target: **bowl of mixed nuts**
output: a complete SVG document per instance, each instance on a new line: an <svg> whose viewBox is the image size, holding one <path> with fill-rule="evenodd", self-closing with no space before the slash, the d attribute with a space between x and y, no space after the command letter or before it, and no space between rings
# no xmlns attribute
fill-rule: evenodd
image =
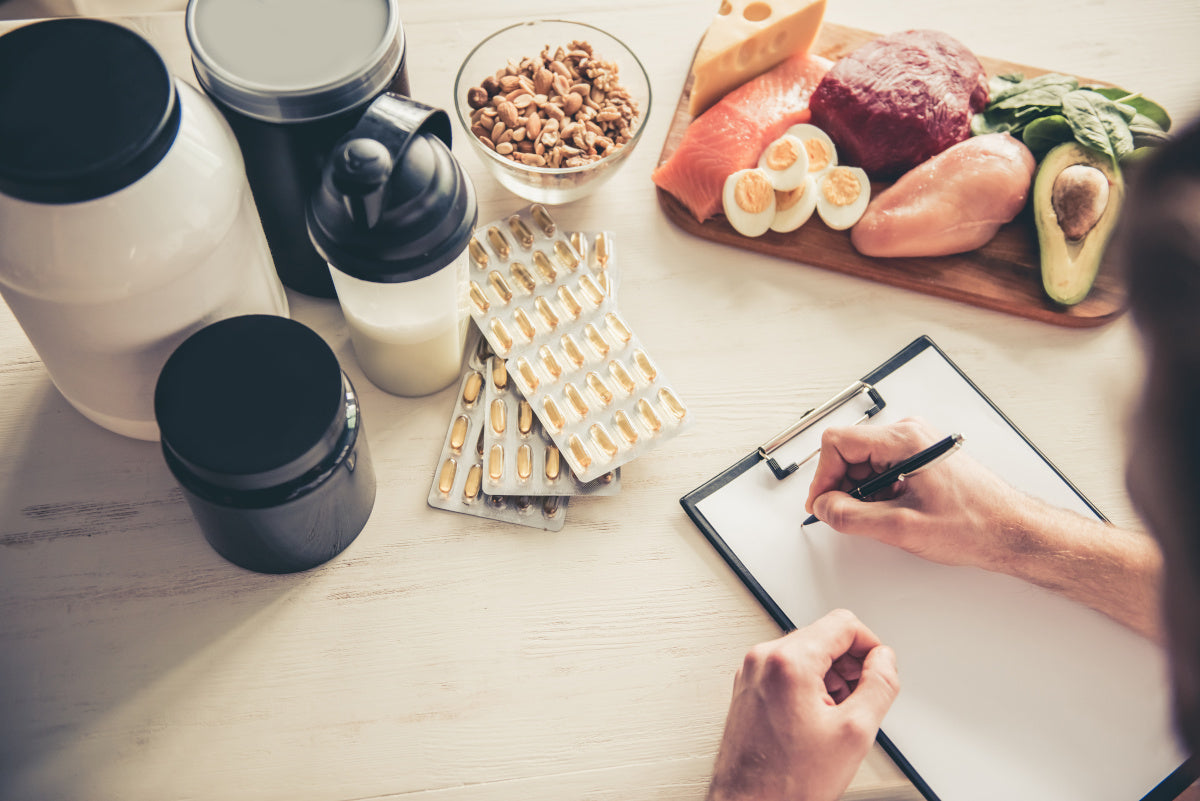
<svg viewBox="0 0 1200 801"><path fill-rule="evenodd" d="M509 26L486 38L472 50L459 70L455 83L455 109L469 141L486 168L503 186L524 199L545 204L563 204L585 196L607 180L630 155L645 126L651 103L650 83L642 64L620 40L588 24L559 20L541 20Z"/></svg>

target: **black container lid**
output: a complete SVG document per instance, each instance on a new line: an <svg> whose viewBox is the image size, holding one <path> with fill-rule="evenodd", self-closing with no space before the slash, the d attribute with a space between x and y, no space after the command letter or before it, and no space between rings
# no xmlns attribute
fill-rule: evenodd
<svg viewBox="0 0 1200 801"><path fill-rule="evenodd" d="M386 88L405 61L405 41L396 0L357 0L351 5L342 0L311 0L283 3L247 2L243 0L189 0L185 22L194 70L203 88L215 99L240 114L266 122L286 124L310 121L332 116L361 105Z"/></svg>
<svg viewBox="0 0 1200 801"><path fill-rule="evenodd" d="M0 37L0 192L23 200L57 204L87 201L110 194L137 181L158 164L174 142L180 123L180 106L173 79L162 58L148 42L128 28L96 19L68 18L29 24Z"/></svg>
<svg viewBox="0 0 1200 801"><path fill-rule="evenodd" d="M231 490L254 490L277 486L300 477L317 466L335 449L346 424L342 370L332 350L319 335L299 322L273 315L247 315L220 320L196 332L180 344L164 365L155 390L155 411L164 449L202 481Z"/></svg>
<svg viewBox="0 0 1200 801"><path fill-rule="evenodd" d="M324 167L321 184L307 203L307 221L310 237L317 251L338 270L363 280L380 283L395 283L421 279L452 263L467 246L477 221L478 211L473 185L451 152L450 120L445 112L404 97L385 93L372 102L357 125L336 144Z"/></svg>

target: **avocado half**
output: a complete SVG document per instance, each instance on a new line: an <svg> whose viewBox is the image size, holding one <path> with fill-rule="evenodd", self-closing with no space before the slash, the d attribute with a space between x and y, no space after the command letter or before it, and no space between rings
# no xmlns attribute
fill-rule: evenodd
<svg viewBox="0 0 1200 801"><path fill-rule="evenodd" d="M1106 245L1113 232L1124 194L1124 181L1119 171L1108 157L1072 141L1056 146L1046 154L1038 168L1033 187L1033 207L1040 252L1041 275L1045 292L1055 302L1065 306L1076 305L1087 296L1097 276ZM1089 188L1107 181L1106 191L1092 192ZM1098 169L1099 175L1084 169L1067 170L1074 167ZM1077 176L1091 177L1091 182L1075 180Z"/></svg>

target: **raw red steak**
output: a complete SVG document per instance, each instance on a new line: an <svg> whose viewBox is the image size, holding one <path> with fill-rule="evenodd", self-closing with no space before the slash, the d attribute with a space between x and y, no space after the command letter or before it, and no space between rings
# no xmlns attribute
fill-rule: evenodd
<svg viewBox="0 0 1200 801"><path fill-rule="evenodd" d="M985 107L988 99L988 77L977 57L959 41L940 31L910 30L875 39L838 60L815 90L810 101L813 123L827 131L839 149L839 162L861 167L874 179L893 178L969 136L971 116Z"/></svg>

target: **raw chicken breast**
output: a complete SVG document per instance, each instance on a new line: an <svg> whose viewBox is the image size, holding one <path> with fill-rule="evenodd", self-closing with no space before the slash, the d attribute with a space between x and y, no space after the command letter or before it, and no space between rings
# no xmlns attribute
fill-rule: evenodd
<svg viewBox="0 0 1200 801"><path fill-rule="evenodd" d="M851 242L862 255L881 257L919 257L947 255L969 251L988 243L1002 225L1012 220L1026 204L1036 162L1026 145L1008 134L990 134L969 138L910 170L871 201L864 215L851 231Z"/></svg>
<svg viewBox="0 0 1200 801"><path fill-rule="evenodd" d="M755 166L763 149L792 125L807 122L809 118L808 99L833 63L827 59L801 52L734 90L688 125L678 149L651 175L654 183L677 198L701 222L719 212L722 206L722 191L726 177L739 170Z"/></svg>

